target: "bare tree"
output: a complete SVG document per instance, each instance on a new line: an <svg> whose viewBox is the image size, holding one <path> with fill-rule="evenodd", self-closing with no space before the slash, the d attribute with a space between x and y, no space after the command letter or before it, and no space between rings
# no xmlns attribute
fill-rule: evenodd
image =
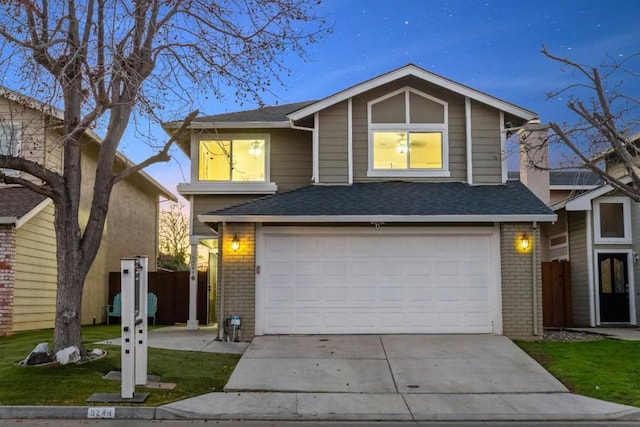
<svg viewBox="0 0 640 427"><path fill-rule="evenodd" d="M156 162L169 161L169 148L197 114L197 110L188 113L178 134L156 145L154 154L138 164L117 168L115 162L121 140L129 124L143 119L159 121L169 102L184 102L188 109L190 95L197 89L216 97L222 96L224 87L235 88L237 102L249 101L261 104L262 98L287 70L283 63L284 53L291 52L304 58L306 46L328 32L326 23L311 13L318 0L87 0L83 1L13 0L0 5L0 73L15 84L15 89L58 107L63 111L60 123L64 162L62 172L54 171L17 153L0 153L0 182L23 185L54 200L58 271L54 344L55 349L76 345L81 348L80 310L84 280L98 250L113 186ZM99 149L90 213L86 224L79 221L82 136L97 129L103 136ZM32 178L6 173L6 169L22 171Z"/></svg>
<svg viewBox="0 0 640 427"><path fill-rule="evenodd" d="M638 132L640 128L640 99L632 95L634 86L639 84L640 54L636 53L623 59L610 58L597 67L581 64L570 59L552 54L544 46L542 52L546 57L560 64L563 70L569 74L570 82L559 88L546 93L548 99L566 99L567 108L574 115L574 120L566 123L550 122L549 127L551 131L546 146L551 147L558 146L563 160L553 169L583 169L590 170L598 174L608 183L636 201L640 201L640 136ZM525 138L525 149L535 150L537 147L527 147ZM541 168L540 164L531 166Z"/></svg>
<svg viewBox="0 0 640 427"><path fill-rule="evenodd" d="M188 270L187 257L190 248L189 243L189 218L184 213L182 204L171 202L168 209L160 211L159 220L159 240L161 256L167 257L167 261L172 265L173 269L184 270Z"/></svg>

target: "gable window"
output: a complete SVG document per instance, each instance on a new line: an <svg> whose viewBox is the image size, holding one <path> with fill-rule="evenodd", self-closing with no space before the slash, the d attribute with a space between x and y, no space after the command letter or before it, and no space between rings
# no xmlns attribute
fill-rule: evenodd
<svg viewBox="0 0 640 427"><path fill-rule="evenodd" d="M238 137L240 138L200 139L198 146L199 153L198 172L198 180L208 182L266 182L266 138L262 137Z"/></svg>
<svg viewBox="0 0 640 427"><path fill-rule="evenodd" d="M22 135L22 129L21 124L11 123L0 123L0 155L15 156L19 154ZM13 175L18 174L18 171L10 169L4 169L0 168L0 171L8 175Z"/></svg>
<svg viewBox="0 0 640 427"><path fill-rule="evenodd" d="M449 176L448 163L448 137L447 132L448 106L446 102L410 88L403 88L368 103L369 123L369 165L368 176Z"/></svg>
<svg viewBox="0 0 640 427"><path fill-rule="evenodd" d="M631 243L631 230L630 203L628 198L624 197L606 197L594 201L594 223L595 239L596 243Z"/></svg>

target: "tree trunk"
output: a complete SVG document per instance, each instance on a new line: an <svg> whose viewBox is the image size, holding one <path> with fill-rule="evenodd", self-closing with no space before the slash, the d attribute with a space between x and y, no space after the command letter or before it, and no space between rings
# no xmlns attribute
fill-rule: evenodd
<svg viewBox="0 0 640 427"><path fill-rule="evenodd" d="M55 222L57 242L57 286L54 343L54 352L70 346L78 346L84 355L84 350L82 345L81 324L81 305L84 281L86 276L81 272L85 269L80 268L81 261L81 252L79 247L80 237L80 231L76 216L69 214L75 210L68 205L71 201L67 200L64 202L56 204L55 211Z"/></svg>

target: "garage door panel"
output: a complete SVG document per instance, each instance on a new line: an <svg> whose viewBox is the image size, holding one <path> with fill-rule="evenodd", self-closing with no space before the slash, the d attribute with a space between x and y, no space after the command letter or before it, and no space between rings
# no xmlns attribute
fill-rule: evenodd
<svg viewBox="0 0 640 427"><path fill-rule="evenodd" d="M369 235L314 235L310 228L307 233L293 234L267 234L263 236L262 252L263 274L258 280L263 292L262 306L264 333L485 333L493 331L493 311L490 286L495 282L494 275L497 249L492 246L490 233L479 235L422 235L411 232L399 233L395 235L373 232Z"/></svg>

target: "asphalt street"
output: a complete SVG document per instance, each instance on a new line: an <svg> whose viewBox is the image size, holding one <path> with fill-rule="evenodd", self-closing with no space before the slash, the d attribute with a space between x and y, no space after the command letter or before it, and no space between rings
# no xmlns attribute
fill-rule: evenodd
<svg viewBox="0 0 640 427"><path fill-rule="evenodd" d="M362 422L327 422L305 421L219 421L215 420L205 421L194 420L180 421L171 420L167 421L149 420L88 420L84 419L64 420L60 419L52 420L40 419L36 420L0 420L0 426L5 427L49 427L53 426L78 427L145 427L149 426L158 427L366 427L498 427L615 427L640 427L640 422L618 421L590 422L493 422Z"/></svg>

